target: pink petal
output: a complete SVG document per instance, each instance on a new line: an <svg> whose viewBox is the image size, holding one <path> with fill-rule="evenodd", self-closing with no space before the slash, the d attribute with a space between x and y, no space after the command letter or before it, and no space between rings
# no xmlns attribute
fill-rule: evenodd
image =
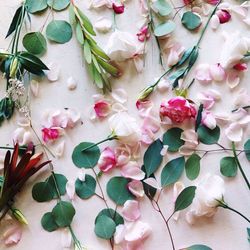
<svg viewBox="0 0 250 250"><path fill-rule="evenodd" d="M127 178L130 178L136 180L141 180L145 177L145 173L140 169L139 164L135 161L130 161L125 165L121 167L121 175Z"/></svg>
<svg viewBox="0 0 250 250"><path fill-rule="evenodd" d="M209 71L210 69L210 73L214 81L220 82L224 80L225 80L226 76L226 74L224 69L218 62L217 64L211 65Z"/></svg>
<svg viewBox="0 0 250 250"><path fill-rule="evenodd" d="M156 179L151 177L149 178L148 178L142 181L145 183L151 186L152 187L156 188L154 189L159 189L160 191L161 188Z"/></svg>
<svg viewBox="0 0 250 250"><path fill-rule="evenodd" d="M148 224L141 221L137 221L133 223L130 223L125 226L126 228L125 240L129 242L135 242L139 240L139 241L143 240L149 236L151 232L152 231L150 226Z"/></svg>
<svg viewBox="0 0 250 250"><path fill-rule="evenodd" d="M106 147L102 152L98 162L98 166L102 172L107 172L116 167L117 162L116 158L115 153L110 147Z"/></svg>
<svg viewBox="0 0 250 250"><path fill-rule="evenodd" d="M227 82L228 86L232 89L239 85L240 81L239 73L235 70L230 70L227 75Z"/></svg>
<svg viewBox="0 0 250 250"><path fill-rule="evenodd" d="M128 98L127 93L123 88L119 88L112 90L111 95L114 100L118 102L123 104L127 102Z"/></svg>
<svg viewBox="0 0 250 250"><path fill-rule="evenodd" d="M63 248L63 249L67 248L71 248L72 242L72 237L68 229L62 229L61 236L61 245Z"/></svg>
<svg viewBox="0 0 250 250"><path fill-rule="evenodd" d="M242 127L237 123L232 123L225 129L225 133L227 137L230 141L236 142L240 142L242 140L243 132Z"/></svg>
<svg viewBox="0 0 250 250"><path fill-rule="evenodd" d="M128 183L128 188L131 193L137 197L140 198L144 196L144 191L142 182L137 180L132 180L132 181Z"/></svg>
<svg viewBox="0 0 250 250"><path fill-rule="evenodd" d="M110 114L111 110L111 106L107 101L103 100L99 101L98 101L95 103L93 108L94 108L96 115L98 118L102 118L106 117Z"/></svg>
<svg viewBox="0 0 250 250"><path fill-rule="evenodd" d="M220 23L219 17L217 15L213 15L211 19L211 27L214 31L215 30L219 27Z"/></svg>
<svg viewBox="0 0 250 250"><path fill-rule="evenodd" d="M131 157L131 152L129 148L124 146L122 147L117 147L115 150L116 157L117 161L117 166L122 166L128 163Z"/></svg>
<svg viewBox="0 0 250 250"><path fill-rule="evenodd" d="M210 68L209 64L201 64L196 68L195 73L195 77L200 83L207 84L211 82L212 82L212 77L210 73Z"/></svg>
<svg viewBox="0 0 250 250"><path fill-rule="evenodd" d="M125 226L122 224L121 224L117 226L116 229L114 237L114 240L115 244L121 244L123 242L125 234Z"/></svg>
<svg viewBox="0 0 250 250"><path fill-rule="evenodd" d="M127 200L123 206L121 213L122 213L124 219L128 221L135 221L139 219L141 215L139 207L139 205L138 201L134 200Z"/></svg>
<svg viewBox="0 0 250 250"><path fill-rule="evenodd" d="M8 230L4 232L3 237L4 244L7 246L11 246L16 244L21 240L22 234L22 229L20 225L12 225L11 227L7 229Z"/></svg>
<svg viewBox="0 0 250 250"><path fill-rule="evenodd" d="M209 128L209 129L213 130L216 126L216 120L212 113L207 111L203 111L202 114L202 124Z"/></svg>

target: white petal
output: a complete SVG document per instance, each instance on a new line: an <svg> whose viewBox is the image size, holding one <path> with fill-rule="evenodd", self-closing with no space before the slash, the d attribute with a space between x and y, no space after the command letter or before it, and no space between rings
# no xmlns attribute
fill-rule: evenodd
<svg viewBox="0 0 250 250"><path fill-rule="evenodd" d="M73 200L75 196L75 181L73 180L69 180L66 185L66 192L70 200Z"/></svg>
<svg viewBox="0 0 250 250"><path fill-rule="evenodd" d="M33 79L30 83L30 88L32 93L34 97L37 97L39 93L39 85L38 81L34 80Z"/></svg>
<svg viewBox="0 0 250 250"><path fill-rule="evenodd" d="M67 80L67 88L70 90L75 90L77 86L77 83L75 79L73 78L75 77L70 76Z"/></svg>
<svg viewBox="0 0 250 250"><path fill-rule="evenodd" d="M111 95L114 100L118 102L123 104L127 102L128 98L127 92L123 89L121 88L116 89L112 90Z"/></svg>
<svg viewBox="0 0 250 250"><path fill-rule="evenodd" d="M65 141L63 141L56 147L55 152L56 155L58 159L59 158L64 154L65 146Z"/></svg>
<svg viewBox="0 0 250 250"><path fill-rule="evenodd" d="M63 248L71 248L72 242L72 238L70 233L68 229L62 229L61 236L61 244Z"/></svg>
<svg viewBox="0 0 250 250"><path fill-rule="evenodd" d="M54 82L58 80L59 78L60 71L60 67L58 63L54 62L53 62L49 64L48 63L49 72L48 70L47 76L49 81Z"/></svg>
<svg viewBox="0 0 250 250"><path fill-rule="evenodd" d="M236 142L240 142L242 139L243 134L243 130L241 126L237 123L233 123L231 124L225 129L225 133L227 137L230 141Z"/></svg>
<svg viewBox="0 0 250 250"><path fill-rule="evenodd" d="M106 33L111 30L112 26L112 22L111 20L104 17L102 17L98 19L94 26L95 26L96 30L103 33Z"/></svg>

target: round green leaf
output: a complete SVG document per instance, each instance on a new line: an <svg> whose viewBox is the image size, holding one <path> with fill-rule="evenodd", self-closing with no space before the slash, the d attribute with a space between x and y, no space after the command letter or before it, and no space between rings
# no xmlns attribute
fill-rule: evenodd
<svg viewBox="0 0 250 250"><path fill-rule="evenodd" d="M46 31L46 35L48 39L57 43L63 44L69 41L72 37L72 30L71 25L67 22L63 20L52 20L48 25Z"/></svg>
<svg viewBox="0 0 250 250"><path fill-rule="evenodd" d="M134 199L134 197L129 191L127 186L129 182L129 180L123 177L112 177L107 184L107 193L110 198L111 199L118 205L122 205L128 200Z"/></svg>
<svg viewBox="0 0 250 250"><path fill-rule="evenodd" d="M171 13L173 10L172 6L164 0L158 0L154 3L154 7L158 10L158 13L162 16L166 16L170 14L171 14Z"/></svg>
<svg viewBox="0 0 250 250"><path fill-rule="evenodd" d="M234 157L225 157L221 159L220 164L220 170L221 174L227 177L235 177L237 173L237 165L236 161Z"/></svg>
<svg viewBox="0 0 250 250"><path fill-rule="evenodd" d="M68 6L70 2L70 0L47 0L47 4L55 10L58 11L60 11L68 7Z"/></svg>
<svg viewBox="0 0 250 250"><path fill-rule="evenodd" d="M44 230L49 231L47 232L52 232L58 229L58 225L55 222L51 212L47 212L49 213L44 214L41 220L42 228L43 226Z"/></svg>
<svg viewBox="0 0 250 250"><path fill-rule="evenodd" d="M175 203L175 209L174 211L176 212L184 209L191 205L191 204L193 200L195 195L196 187L194 186L190 186L186 188L178 195L178 196Z"/></svg>
<svg viewBox="0 0 250 250"><path fill-rule="evenodd" d="M59 191L60 195L65 195L66 191L66 185L68 181L66 177L64 175L60 174L58 174L54 173L54 177L52 174L48 179L48 183L52 186L54 194L54 198L58 197L57 196L57 192ZM56 189L55 182L56 181L57 188Z"/></svg>
<svg viewBox="0 0 250 250"><path fill-rule="evenodd" d="M164 133L163 138L163 143L164 145L168 145L168 151L171 152L177 152L182 145L184 145L185 142L181 139L181 135L183 131L182 129L178 128L171 128L166 132Z"/></svg>
<svg viewBox="0 0 250 250"><path fill-rule="evenodd" d="M116 229L116 225L114 221L109 217L105 215L102 215L101 217L100 215L96 221L95 228L94 230L96 235L99 237L103 239L111 239L114 234Z"/></svg>
<svg viewBox="0 0 250 250"><path fill-rule="evenodd" d="M192 180L196 179L198 177L200 170L200 163L201 157L198 155L194 153L187 159L185 166L186 174L189 179Z"/></svg>
<svg viewBox="0 0 250 250"><path fill-rule="evenodd" d="M199 245L201 244L197 245L193 245L189 247L182 249L185 250L211 250L213 249L205 245Z"/></svg>
<svg viewBox="0 0 250 250"><path fill-rule="evenodd" d="M45 53L47 48L47 44L46 40L41 32L32 32L26 34L23 39L23 45L26 50L31 53L36 55L43 54Z"/></svg>
<svg viewBox="0 0 250 250"><path fill-rule="evenodd" d="M198 130L197 131L199 140L203 143L209 145L217 143L220 137L220 129L217 125L216 128L212 130L208 128L205 126L199 126Z"/></svg>
<svg viewBox="0 0 250 250"><path fill-rule="evenodd" d="M122 224L124 224L124 220L122 216L116 211L110 208L111 209L104 209L100 211L95 220L95 225L97 221L100 216L104 215L109 217L115 222L116 226Z"/></svg>
<svg viewBox="0 0 250 250"><path fill-rule="evenodd" d="M95 178L94 178L90 175L86 175L84 181L77 179L75 183L75 190L77 195L82 199L87 199L94 195L95 193L96 186L96 182Z"/></svg>
<svg viewBox="0 0 250 250"><path fill-rule="evenodd" d="M159 37L167 35L171 33L175 30L176 25L173 21L169 20L167 22L159 24L155 29L154 32L155 36Z"/></svg>
<svg viewBox="0 0 250 250"><path fill-rule="evenodd" d="M53 208L52 213L52 215L56 224L60 227L65 227L70 226L71 223L75 214L75 210L71 203L70 202L62 201L61 201L57 203L57 205Z"/></svg>
<svg viewBox="0 0 250 250"><path fill-rule="evenodd" d="M54 197L54 190L52 185L46 181L47 182L40 182L35 184L32 189L32 195L33 199L37 201L38 202L44 202L52 200Z"/></svg>
<svg viewBox="0 0 250 250"><path fill-rule="evenodd" d="M148 177L158 169L162 161L163 157L161 154L161 149L162 151L163 145L162 143L159 139L155 141L149 146L144 155L144 159L143 160L145 169L147 176Z"/></svg>
<svg viewBox="0 0 250 250"><path fill-rule="evenodd" d="M76 146L73 152L72 157L73 163L79 168L94 168L96 165L99 159L100 155L100 150L98 146L95 146L90 149L84 151L86 148L92 145L94 145L94 143L88 142L83 142Z"/></svg>
<svg viewBox="0 0 250 250"><path fill-rule="evenodd" d="M161 175L161 183L162 187L165 187L174 183L179 180L179 179L181 176L184 169L185 161L184 157L179 157L168 162L163 169Z"/></svg>
<svg viewBox="0 0 250 250"><path fill-rule="evenodd" d="M201 17L197 14L191 11L188 11L184 13L182 17L182 22L183 26L189 30L193 30L199 27L200 26L202 21L201 22Z"/></svg>
<svg viewBox="0 0 250 250"><path fill-rule="evenodd" d="M250 161L250 138L249 141L248 139L244 145L245 154L248 160Z"/></svg>
<svg viewBox="0 0 250 250"><path fill-rule="evenodd" d="M26 0L25 4L29 13L35 13L45 10L47 7L47 0Z"/></svg>

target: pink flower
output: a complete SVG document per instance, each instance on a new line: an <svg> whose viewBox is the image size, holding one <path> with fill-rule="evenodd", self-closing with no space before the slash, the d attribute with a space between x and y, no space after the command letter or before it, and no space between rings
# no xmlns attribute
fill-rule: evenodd
<svg viewBox="0 0 250 250"><path fill-rule="evenodd" d="M116 14L120 14L124 13L124 7L126 7L122 4L119 5L114 3L113 2L112 7L113 9Z"/></svg>
<svg viewBox="0 0 250 250"><path fill-rule="evenodd" d="M244 71L248 69L248 67L246 63L238 63L234 65L233 68L234 69L238 71Z"/></svg>
<svg viewBox="0 0 250 250"><path fill-rule="evenodd" d="M231 18L231 14L226 10L220 9L222 10L218 10L216 13L216 14L219 18L221 24L228 22Z"/></svg>
<svg viewBox="0 0 250 250"><path fill-rule="evenodd" d="M97 101L94 105L94 109L97 117L99 118L103 118L108 116L111 111L111 107L110 103L104 100L101 100Z"/></svg>
<svg viewBox="0 0 250 250"><path fill-rule="evenodd" d="M105 173L109 171L115 167L116 167L117 161L115 154L115 153L110 147L106 147L102 152L100 158L98 162L98 166L102 172L106 172Z"/></svg>
<svg viewBox="0 0 250 250"><path fill-rule="evenodd" d="M143 42L149 38L150 36L150 34L148 30L148 26L144 26L139 30L141 31L137 33L138 40L141 42Z"/></svg>
<svg viewBox="0 0 250 250"><path fill-rule="evenodd" d="M165 118L165 117L169 118L172 122L177 123L182 123L184 120L194 118L196 114L196 110L194 106L193 105L189 103L189 101L182 97L178 96L169 100L168 102L163 101L161 104L160 111L160 115L161 119Z"/></svg>
<svg viewBox="0 0 250 250"><path fill-rule="evenodd" d="M53 141L59 138L60 134L59 128L43 128L42 131L42 137L44 141L44 142Z"/></svg>
<svg viewBox="0 0 250 250"><path fill-rule="evenodd" d="M219 3L219 0L205 0L205 2L209 3L207 4L215 5Z"/></svg>

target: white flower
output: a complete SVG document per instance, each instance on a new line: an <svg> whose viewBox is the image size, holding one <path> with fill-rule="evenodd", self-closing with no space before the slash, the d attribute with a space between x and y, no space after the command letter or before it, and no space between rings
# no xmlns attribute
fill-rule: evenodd
<svg viewBox="0 0 250 250"><path fill-rule="evenodd" d="M112 60L119 61L124 61L128 59L133 58L136 54L140 54L143 49L143 44L139 43L139 42L136 38L136 36L134 36L130 33L116 30L116 31L112 33L107 44L108 44L106 50L107 53Z"/></svg>
<svg viewBox="0 0 250 250"><path fill-rule="evenodd" d="M222 200L225 192L224 181L221 177L216 175L212 175L208 173L198 182L196 186L197 186L195 197L191 206L190 211L186 214L186 218L189 223L193 224L195 217L199 217L204 216L210 217L214 215L216 212L219 204L218 200Z"/></svg>
<svg viewBox="0 0 250 250"><path fill-rule="evenodd" d="M110 117L109 120L109 125L111 130L118 138L120 142L130 145L135 145L140 139L141 134L140 133L140 128L136 119L132 117L126 112L118 112Z"/></svg>
<svg viewBox="0 0 250 250"><path fill-rule="evenodd" d="M229 33L224 33L225 41L223 44L221 52L221 58L220 60L222 67L226 68L230 68L235 65L234 64L239 62L249 50L250 48L250 38L241 36L239 32Z"/></svg>

